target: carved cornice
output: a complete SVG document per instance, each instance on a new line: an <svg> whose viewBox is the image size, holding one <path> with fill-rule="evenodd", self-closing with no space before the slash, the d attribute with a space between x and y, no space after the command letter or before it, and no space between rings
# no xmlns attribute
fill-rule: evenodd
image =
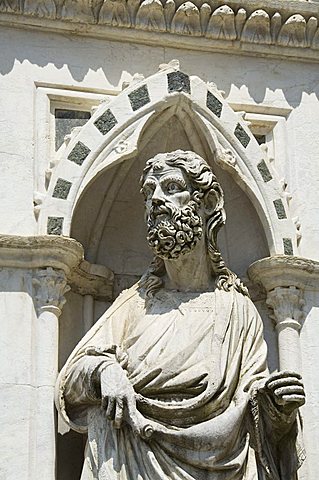
<svg viewBox="0 0 319 480"><path fill-rule="evenodd" d="M250 266L248 270L249 277L251 281L257 284L260 284L269 292L277 287L295 287L300 289L319 290L319 262L305 258L289 255L276 255L274 256L265 258L257 261Z"/></svg>
<svg viewBox="0 0 319 480"><path fill-rule="evenodd" d="M45 236L28 236L0 235L0 267L15 268L24 268L29 269L50 267L64 271L68 275L72 269L76 267L82 261L84 254L83 248L81 244L75 240L67 237L55 236L51 235Z"/></svg>
<svg viewBox="0 0 319 480"><path fill-rule="evenodd" d="M112 271L105 266L92 264L84 260L84 251L82 245L72 238L52 235L34 236L27 237L10 235L0 235L0 268L44 269L52 269L63 272L66 276L67 281L74 291L83 295L88 294L100 299L108 300L112 299L113 282L114 276Z"/></svg>
<svg viewBox="0 0 319 480"><path fill-rule="evenodd" d="M191 1L172 0L77 0L1 0L0 5L0 23L15 26L22 26L26 28L65 32L154 45L161 45L208 51L224 51L243 54L294 58L303 61L319 61L319 11L318 4L310 1L249 0L233 0L226 3L218 0L195 0Z"/></svg>

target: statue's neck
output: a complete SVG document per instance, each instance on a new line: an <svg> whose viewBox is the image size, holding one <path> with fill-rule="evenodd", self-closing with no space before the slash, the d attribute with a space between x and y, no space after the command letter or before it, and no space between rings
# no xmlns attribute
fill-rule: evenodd
<svg viewBox="0 0 319 480"><path fill-rule="evenodd" d="M207 254L207 248L205 244L205 240L201 239L189 253L181 256L182 257L172 260L164 260L166 271L165 287L169 289L173 289L181 291L205 291L212 290L214 283L212 276L212 273L210 260Z"/></svg>

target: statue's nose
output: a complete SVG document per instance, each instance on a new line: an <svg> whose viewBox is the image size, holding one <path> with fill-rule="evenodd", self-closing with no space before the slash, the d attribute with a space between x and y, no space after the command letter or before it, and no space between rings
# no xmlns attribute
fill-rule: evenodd
<svg viewBox="0 0 319 480"><path fill-rule="evenodd" d="M163 192L160 186L157 186L154 191L152 197L152 204L157 206L159 205L163 205L165 202L165 197Z"/></svg>

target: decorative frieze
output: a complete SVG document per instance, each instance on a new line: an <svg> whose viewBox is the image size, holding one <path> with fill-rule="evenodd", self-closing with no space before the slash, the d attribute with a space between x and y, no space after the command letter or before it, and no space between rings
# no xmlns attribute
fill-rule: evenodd
<svg viewBox="0 0 319 480"><path fill-rule="evenodd" d="M86 28L77 32L83 34L96 32L99 37L113 38L112 28L123 30L120 37L124 41L129 30L134 34L134 30L161 34L168 33L178 37L193 37L195 42L188 44L188 48L204 50L210 49L208 40L212 41L211 48L228 48L231 41L232 49L254 54L254 50L258 45L272 47L264 50L267 55L286 55L292 57L319 59L319 31L318 27L319 13L315 2L296 1L256 0L252 1L242 0L233 0L224 4L220 1L211 3L200 0L187 1L183 3L178 0L82 0L75 2L71 0L47 0L43 1L29 0L0 0L0 22L5 23L7 19L10 23L29 24L38 28L52 28L51 21L57 21L54 30L74 30L74 23L86 24ZM136 32L135 41L147 43L148 37ZM167 44L167 35L163 37L163 44ZM206 42L196 40L199 36ZM42 19L37 24L36 19ZM170 46L175 42L169 41ZM161 42L160 35L157 40ZM183 43L180 39L175 41ZM132 41L132 35L128 35Z"/></svg>

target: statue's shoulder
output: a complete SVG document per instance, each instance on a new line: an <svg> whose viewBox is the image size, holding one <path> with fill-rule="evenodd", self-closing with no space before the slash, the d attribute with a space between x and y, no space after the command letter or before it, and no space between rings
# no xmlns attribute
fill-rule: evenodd
<svg viewBox="0 0 319 480"><path fill-rule="evenodd" d="M109 308L104 314L107 318L118 310L118 309L126 307L129 303L131 306L140 302L144 303L144 299L141 294L138 282L131 287L122 291L117 297Z"/></svg>

